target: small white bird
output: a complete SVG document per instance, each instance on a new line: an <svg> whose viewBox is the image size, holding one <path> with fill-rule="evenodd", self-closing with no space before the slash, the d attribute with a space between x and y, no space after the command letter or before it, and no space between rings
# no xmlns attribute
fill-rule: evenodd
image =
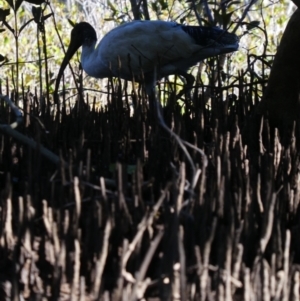
<svg viewBox="0 0 300 301"><path fill-rule="evenodd" d="M71 58L80 46L82 46L81 63L84 70L88 75L96 78L115 77L119 77L126 80L133 80L133 75L136 82L144 82L148 93L154 88L155 81L172 74L178 74L188 78L187 70L198 62L206 58L235 51L238 49L238 37L234 34L216 27L192 26L181 25L174 22L156 21L134 21L117 27L106 34L95 49L97 38L94 28L89 23L83 22L76 24L71 33L71 41L59 71L57 78L55 90L56 96L63 72Z"/></svg>

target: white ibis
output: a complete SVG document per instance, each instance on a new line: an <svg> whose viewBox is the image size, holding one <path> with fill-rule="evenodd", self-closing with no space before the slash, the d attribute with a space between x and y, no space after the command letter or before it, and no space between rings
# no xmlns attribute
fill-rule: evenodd
<svg viewBox="0 0 300 301"><path fill-rule="evenodd" d="M84 70L88 75L96 78L117 77L127 80L132 80L134 75L135 81L145 83L147 92L152 91L155 81L172 74L178 74L188 78L187 70L198 62L206 58L235 51L238 49L238 37L234 34L216 27L192 26L181 25L174 22L156 21L134 21L119 26L107 33L95 49L97 38L94 28L89 23L83 22L76 24L71 33L71 41L59 71L57 78L55 90L56 95L63 72L71 58L80 46L82 46L81 63Z"/></svg>

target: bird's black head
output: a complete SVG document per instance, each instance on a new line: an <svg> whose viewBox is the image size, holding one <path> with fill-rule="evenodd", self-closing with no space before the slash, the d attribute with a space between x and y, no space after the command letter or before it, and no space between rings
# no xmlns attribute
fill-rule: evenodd
<svg viewBox="0 0 300 301"><path fill-rule="evenodd" d="M57 93L61 77L62 77L64 70L68 64L72 57L78 49L80 46L85 45L89 46L91 45L97 41L97 38L96 33L94 29L89 23L85 22L82 22L75 25L71 32L71 38L70 43L62 63L57 77L54 95L55 101L56 103L57 101Z"/></svg>
<svg viewBox="0 0 300 301"><path fill-rule="evenodd" d="M75 25L71 32L71 38L70 47L73 43L75 48L77 45L77 49L84 44L88 44L89 45L97 41L96 31L94 29L89 23L85 22L80 22Z"/></svg>

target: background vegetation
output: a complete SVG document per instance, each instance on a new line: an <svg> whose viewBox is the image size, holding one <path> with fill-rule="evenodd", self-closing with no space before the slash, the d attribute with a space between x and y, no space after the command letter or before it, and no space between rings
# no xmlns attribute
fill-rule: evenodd
<svg viewBox="0 0 300 301"><path fill-rule="evenodd" d="M267 300L299 300L300 223L299 218L300 186L298 139L299 125L296 121L286 135L274 128L267 118L256 118L255 112L263 97L275 53L286 23L294 8L291 2L254 2L227 1L220 3L153 1L138 10L134 9L135 2L86 2L49 3L0 1L0 34L2 38L0 76L0 225L0 300ZM226 57L208 59L192 70L198 80L190 95L176 96L183 86L180 78L170 77L158 85L158 98L163 104L163 124L153 124L148 115L148 105L141 87L128 84L117 79L97 80L84 77L78 67L78 57L71 62L75 72L74 78L69 70L65 72L65 82L68 94L61 93L61 112L51 103L55 78L69 38L72 22L88 21L97 29L99 37L120 23L148 16L152 19L173 20L190 24L206 24L216 24L237 32L241 39L239 51ZM78 81L85 88L84 106L73 81Z"/></svg>
<svg viewBox="0 0 300 301"><path fill-rule="evenodd" d="M68 45L72 26L68 20L75 22L86 21L92 24L96 30L99 38L100 38L111 29L120 24L134 19L130 1L86 1L41 3L42 14L48 18L44 21L45 31L45 38L43 42L43 34L37 20L33 21L33 11L37 8L31 3L22 1L15 14L8 1L1 0L0 7L5 11L10 9L9 15L5 16L5 21L11 27L10 31L3 23L1 29L2 44L0 53L2 59L0 73L2 80L11 77L13 73L15 81L8 84L13 87L17 84L16 77L16 61L19 62L19 82L30 88L42 86L43 93L48 86L50 93L54 91L54 83L58 69L64 55L63 49ZM240 70L247 71L249 62L254 65L255 76L260 78L262 66L260 60L255 60L251 55L264 56L273 55L277 48L285 25L294 8L292 1L281 1L274 3L270 1L253 1L253 4L247 14L243 25L237 28L237 33L241 38L239 51L232 56L231 73L235 74ZM180 23L197 24L197 16L194 12L192 2L176 1L154 1L149 3L149 14L151 19L172 20ZM233 30L237 25L247 4L239 1L227 1L223 8L219 3L209 4L213 20L209 20L202 5L195 3L195 10L200 17L203 24L214 24L226 27L230 26L229 30ZM85 89L105 90L106 81L95 80L88 77L84 82ZM75 87L70 71L65 73L65 79L68 88ZM253 22L260 22L259 26L247 31L247 24ZM208 79L206 72L202 72L198 75L207 83ZM97 101L106 100L101 97L101 93L97 93ZM47 66L48 79L46 79L45 70ZM45 66L45 56L49 65ZM16 32L14 37L12 30ZM75 60L79 61L79 55ZM74 68L79 66L75 63Z"/></svg>

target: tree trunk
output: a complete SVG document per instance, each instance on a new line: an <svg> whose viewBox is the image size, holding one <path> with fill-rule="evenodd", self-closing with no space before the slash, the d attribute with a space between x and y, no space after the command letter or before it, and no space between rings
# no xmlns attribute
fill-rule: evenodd
<svg viewBox="0 0 300 301"><path fill-rule="evenodd" d="M259 115L265 115L268 113L270 124L279 128L280 129L286 129L292 125L295 120L299 118L299 106L300 78L300 11L298 8L290 19L282 37L278 50L275 56L268 83L268 86L264 94L263 99L257 109L256 113Z"/></svg>

